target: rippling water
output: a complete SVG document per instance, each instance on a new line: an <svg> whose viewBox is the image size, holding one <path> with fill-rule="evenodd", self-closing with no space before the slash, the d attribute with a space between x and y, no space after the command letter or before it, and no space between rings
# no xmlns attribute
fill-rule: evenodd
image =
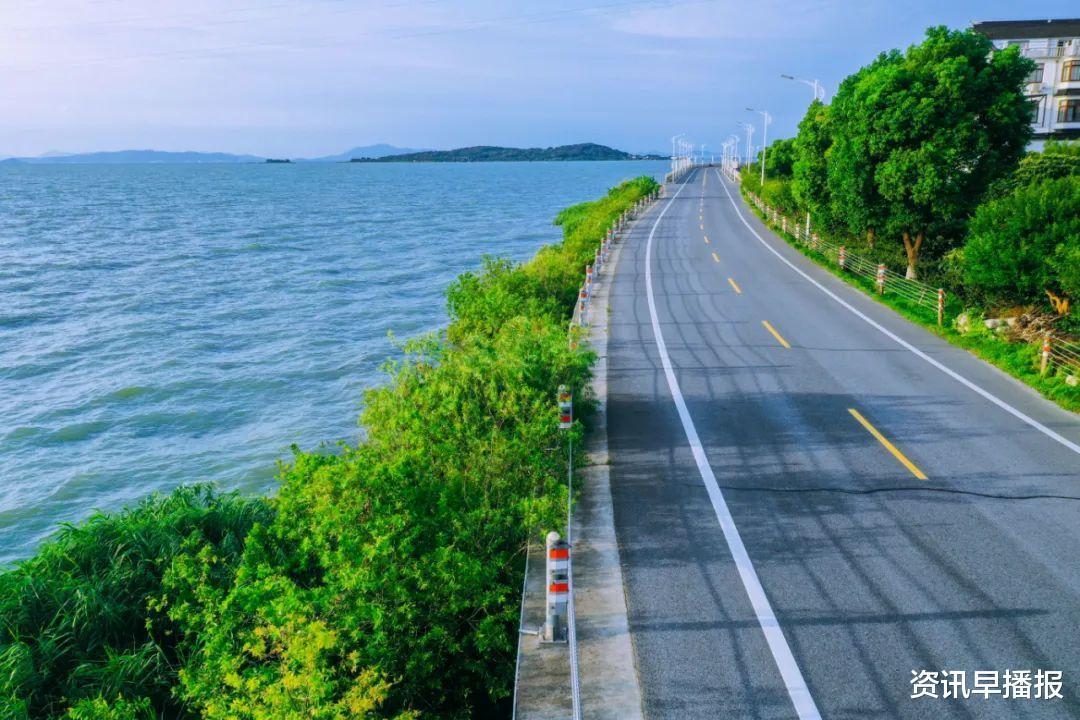
<svg viewBox="0 0 1080 720"><path fill-rule="evenodd" d="M406 338L446 322L442 292L456 274L477 266L484 253L526 259L542 244L560 238L550 219L564 206L599 195L618 180L644 173L661 174L663 162L625 163L523 163L394 165L0 166L0 563L24 556L58 525L184 482L213 481L224 487L258 491L272 487L276 461L287 457L291 443L305 447L357 437L356 419L363 388L382 380L379 366L393 351L387 332Z"/></svg>

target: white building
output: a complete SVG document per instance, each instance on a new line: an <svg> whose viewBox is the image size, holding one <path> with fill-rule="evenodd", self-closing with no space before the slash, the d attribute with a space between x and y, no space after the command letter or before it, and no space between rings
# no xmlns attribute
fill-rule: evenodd
<svg viewBox="0 0 1080 720"><path fill-rule="evenodd" d="M1023 55L1037 63L1036 70L1027 78L1026 91L1032 105L1032 127L1035 144L1040 147L1046 139L1080 139L1080 19L1059 19L1053 20L992 21L973 23L972 29L989 37L997 48L1019 45Z"/></svg>

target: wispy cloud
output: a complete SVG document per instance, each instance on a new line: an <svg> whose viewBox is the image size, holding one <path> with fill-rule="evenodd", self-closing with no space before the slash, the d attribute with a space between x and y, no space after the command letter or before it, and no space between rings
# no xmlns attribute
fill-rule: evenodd
<svg viewBox="0 0 1080 720"><path fill-rule="evenodd" d="M711 2L696 2L638 9L616 18L613 23L614 30L629 34L674 39L697 39L742 40L770 38L773 42L785 36L805 36L820 31L837 4L833 1L798 4L784 1L749 2L745 0L719 0Z"/></svg>

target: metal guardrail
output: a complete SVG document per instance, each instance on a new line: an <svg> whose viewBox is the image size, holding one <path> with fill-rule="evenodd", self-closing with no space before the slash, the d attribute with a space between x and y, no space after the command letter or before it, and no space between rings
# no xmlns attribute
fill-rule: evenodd
<svg viewBox="0 0 1080 720"><path fill-rule="evenodd" d="M910 279L881 263L877 263L866 257L850 251L843 245L823 239L816 232L807 232L806 225L795 218L788 218L754 194L747 192L752 201L767 219L769 223L805 246L823 255L840 269L872 280L880 294L895 295L915 305L926 308L937 313L939 326L945 322L945 290L917 280Z"/></svg>
<svg viewBox="0 0 1080 720"><path fill-rule="evenodd" d="M890 269L886 265L847 250L845 246L819 237L817 233L807 232L806 226L796 219L787 217L753 193L747 192L751 200L772 227L793 238L796 242L817 252L843 271L873 280L879 294L897 295L910 303L936 312L939 326L944 324L946 309L946 291L942 288L935 288L925 283L908 278ZM1057 368L1063 369L1070 374L1080 375L1080 344L1072 343L1053 335L1049 335L1044 339L1040 360L1040 371L1045 375Z"/></svg>

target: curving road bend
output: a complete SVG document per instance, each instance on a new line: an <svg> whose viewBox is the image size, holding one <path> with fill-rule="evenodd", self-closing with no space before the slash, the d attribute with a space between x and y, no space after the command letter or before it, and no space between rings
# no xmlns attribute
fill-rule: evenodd
<svg viewBox="0 0 1080 720"><path fill-rule="evenodd" d="M767 230L741 201L737 189L713 169L699 169L645 215L625 242L612 290L608 368L608 424L615 518L637 666L647 718L1080 718L1080 421L992 367L904 320L811 263ZM957 699L913 698L912 671L963 671L970 691L977 671L1061 670L1063 699L1006 699L994 694Z"/></svg>

